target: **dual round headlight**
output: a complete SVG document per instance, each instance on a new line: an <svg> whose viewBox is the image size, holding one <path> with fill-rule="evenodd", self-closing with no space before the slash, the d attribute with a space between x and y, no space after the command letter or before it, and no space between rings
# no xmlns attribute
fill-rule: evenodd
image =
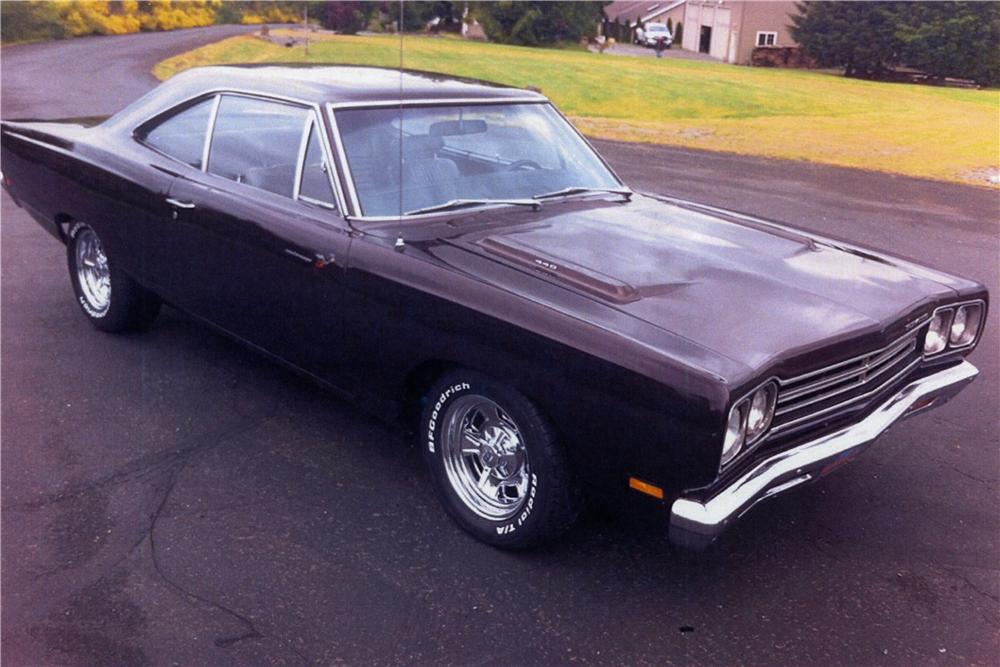
<svg viewBox="0 0 1000 667"><path fill-rule="evenodd" d="M983 318L983 304L978 302L954 307L943 308L936 310L929 325L924 341L924 355L932 355L942 352L948 347L957 348L968 346L974 342L978 334Z"/></svg>
<svg viewBox="0 0 1000 667"><path fill-rule="evenodd" d="M729 414L720 465L724 466L736 458L740 452L760 439L767 431L774 416L777 393L777 385L773 382L768 382L733 405Z"/></svg>

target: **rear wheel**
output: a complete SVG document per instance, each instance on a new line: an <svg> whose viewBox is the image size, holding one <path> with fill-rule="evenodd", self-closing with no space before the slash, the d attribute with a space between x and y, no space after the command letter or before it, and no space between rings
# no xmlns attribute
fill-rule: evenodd
<svg viewBox="0 0 1000 667"><path fill-rule="evenodd" d="M551 429L532 403L517 391L474 372L459 371L447 374L429 393L423 415L421 434L424 455L438 496L448 513L460 526L479 540L504 548L525 548L559 537L573 522L579 513L580 497L562 451L558 446Z"/></svg>
<svg viewBox="0 0 1000 667"><path fill-rule="evenodd" d="M107 256L100 238L94 229L85 223L74 223L68 232L67 253L70 277L76 299L84 314L98 329L109 332L118 332L144 329L154 321L161 307L160 299L136 283L129 277L117 269L113 261Z"/></svg>

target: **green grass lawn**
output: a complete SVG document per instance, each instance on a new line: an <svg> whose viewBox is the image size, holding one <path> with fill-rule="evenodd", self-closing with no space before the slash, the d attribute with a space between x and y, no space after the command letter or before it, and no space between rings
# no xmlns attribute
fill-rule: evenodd
<svg viewBox="0 0 1000 667"><path fill-rule="evenodd" d="M311 43L308 57L301 46L286 48L251 36L234 37L160 62L153 71L161 80L190 67L215 63L276 62L346 63L410 68L483 79L521 87L535 86L547 95L589 136L803 160L960 182L984 184L983 174L1000 169L1000 92L860 81L818 72L744 67L701 61L618 56L577 51L524 48L443 38L404 37L401 60L399 36L322 36Z"/></svg>

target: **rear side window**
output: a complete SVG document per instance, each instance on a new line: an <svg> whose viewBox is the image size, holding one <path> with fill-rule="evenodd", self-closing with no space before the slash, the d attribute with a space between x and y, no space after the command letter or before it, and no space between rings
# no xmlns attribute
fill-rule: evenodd
<svg viewBox="0 0 1000 667"><path fill-rule="evenodd" d="M201 170L204 145L214 100L214 98L209 98L171 116L146 133L143 141L148 145L167 155Z"/></svg>
<svg viewBox="0 0 1000 667"><path fill-rule="evenodd" d="M293 197L299 150L309 111L300 107L239 96L223 95L211 139L208 172L238 182L288 197Z"/></svg>

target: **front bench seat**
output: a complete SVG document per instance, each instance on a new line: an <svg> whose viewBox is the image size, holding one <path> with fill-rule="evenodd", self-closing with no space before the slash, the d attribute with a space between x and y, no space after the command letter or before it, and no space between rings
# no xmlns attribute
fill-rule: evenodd
<svg viewBox="0 0 1000 667"><path fill-rule="evenodd" d="M417 190L422 196L418 198L429 205L444 202L458 197L455 182L460 176L457 164L449 159L438 157L436 153L444 147L443 139L439 136L419 135L404 138L402 144L402 186L404 190Z"/></svg>
<svg viewBox="0 0 1000 667"><path fill-rule="evenodd" d="M293 197L296 164L283 164L267 167L259 167L248 169L243 175L242 182L249 185L277 194L289 197Z"/></svg>

